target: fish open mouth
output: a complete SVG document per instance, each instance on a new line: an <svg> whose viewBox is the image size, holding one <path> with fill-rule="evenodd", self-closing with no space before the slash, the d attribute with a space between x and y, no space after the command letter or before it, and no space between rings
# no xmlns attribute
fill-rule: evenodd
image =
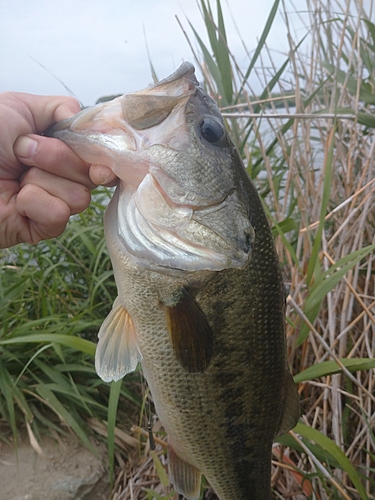
<svg viewBox="0 0 375 500"><path fill-rule="evenodd" d="M190 176L186 164L180 165L181 157L197 154L192 144L193 128L188 122L195 113L191 98L196 99L198 109L200 101L209 102L209 98L199 86L194 74L194 67L189 63L184 63L174 74L150 88L120 97L84 110L77 115L55 125L49 134L64 141L83 159L89 163L108 166L120 178L120 184L106 214L106 225L116 232L124 251L143 265L152 269L169 268L187 271L206 270L216 271L229 267L243 268L249 261L250 243L254 236L246 211L231 187L223 184L218 191L207 189L203 182L194 187L191 183L195 174ZM199 168L204 169L204 157L195 164L202 162ZM212 123L221 124L214 116ZM239 213L233 217L233 208ZM177 165L177 169L173 170L170 165Z"/></svg>
<svg viewBox="0 0 375 500"><path fill-rule="evenodd" d="M186 149L190 142L185 116L185 107L190 97L196 90L198 83L194 74L194 66L184 62L174 74L152 87L116 98L111 101L102 103L91 108L86 108L76 115L60 122L52 127L46 134L63 140L82 158L89 163L108 166L126 185L138 186L150 169L150 159L143 153L151 147L159 145L179 151Z"/></svg>

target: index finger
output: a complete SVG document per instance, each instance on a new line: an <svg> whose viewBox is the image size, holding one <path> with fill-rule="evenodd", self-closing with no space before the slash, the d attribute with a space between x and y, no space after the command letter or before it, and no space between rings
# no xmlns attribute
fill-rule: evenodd
<svg viewBox="0 0 375 500"><path fill-rule="evenodd" d="M60 177L74 181L84 185L91 190L97 186L90 180L89 173L90 164L85 162L64 143L58 139L45 137L34 134L30 134L18 138L14 146L14 151L19 161L25 165L32 167L36 167L54 174Z"/></svg>
<svg viewBox="0 0 375 500"><path fill-rule="evenodd" d="M66 96L42 96L30 94L22 94L22 99L31 113L36 133L43 133L48 127L57 122L70 117L77 113L82 109L79 103L75 98Z"/></svg>

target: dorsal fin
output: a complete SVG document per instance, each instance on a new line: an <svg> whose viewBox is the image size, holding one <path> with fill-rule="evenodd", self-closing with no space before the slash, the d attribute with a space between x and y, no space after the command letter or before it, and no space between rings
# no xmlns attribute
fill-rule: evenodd
<svg viewBox="0 0 375 500"><path fill-rule="evenodd" d="M276 435L283 434L293 428L297 424L300 414L300 406L299 397L296 384L295 383L292 376L288 369L286 376L285 400L284 407L284 412L280 428Z"/></svg>
<svg viewBox="0 0 375 500"><path fill-rule="evenodd" d="M137 345L137 338L133 322L129 314L121 304L119 298L117 297L110 312L100 328L98 336L99 340L96 351L95 358L95 367L98 374L103 380L107 382L119 380L127 374L135 370L137 364L142 358Z"/></svg>
<svg viewBox="0 0 375 500"><path fill-rule="evenodd" d="M209 366L212 355L213 347L213 336L211 328L203 312L188 292L184 289L181 293L181 297L177 304L173 306L165 306L167 326L174 352L181 365L189 372L202 372Z"/></svg>
<svg viewBox="0 0 375 500"><path fill-rule="evenodd" d="M169 474L170 480L177 492L182 495L188 500L198 500L200 495L201 473L199 470L182 459L176 454L172 446L168 445Z"/></svg>

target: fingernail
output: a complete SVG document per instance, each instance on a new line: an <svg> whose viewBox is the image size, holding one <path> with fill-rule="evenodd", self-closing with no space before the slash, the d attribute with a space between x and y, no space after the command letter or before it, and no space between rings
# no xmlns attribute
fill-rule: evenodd
<svg viewBox="0 0 375 500"><path fill-rule="evenodd" d="M112 182L114 178L114 175L112 171L109 167L102 165L91 165L89 173L90 178L93 183L97 185L104 185L109 182Z"/></svg>
<svg viewBox="0 0 375 500"><path fill-rule="evenodd" d="M114 180L114 176L115 175L111 174L105 178L100 184L102 185L106 185L108 183L113 181Z"/></svg>
<svg viewBox="0 0 375 500"><path fill-rule="evenodd" d="M13 148L14 153L17 157L24 158L31 158L34 154L36 150L38 145L37 141L34 140L26 136L20 136L16 141Z"/></svg>

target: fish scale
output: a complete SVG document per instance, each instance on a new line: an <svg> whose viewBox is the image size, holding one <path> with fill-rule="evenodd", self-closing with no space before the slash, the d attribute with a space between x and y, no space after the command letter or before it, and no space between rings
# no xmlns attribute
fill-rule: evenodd
<svg viewBox="0 0 375 500"><path fill-rule="evenodd" d="M66 142L86 161L105 163L119 176L120 182L105 214L105 233L118 291L118 298L100 330L96 359L96 370L105 381L117 380L141 363L160 419L168 435L169 472L174 488L189 500L198 500L202 473L221 500L271 500L271 450L274 437L292 428L299 417L298 395L287 366L284 319L285 299L281 273L271 231L259 197L226 130L217 106L198 84L192 64L184 63L174 74L154 86L89 110L56 125L50 134ZM110 123L115 127L111 136Z"/></svg>

